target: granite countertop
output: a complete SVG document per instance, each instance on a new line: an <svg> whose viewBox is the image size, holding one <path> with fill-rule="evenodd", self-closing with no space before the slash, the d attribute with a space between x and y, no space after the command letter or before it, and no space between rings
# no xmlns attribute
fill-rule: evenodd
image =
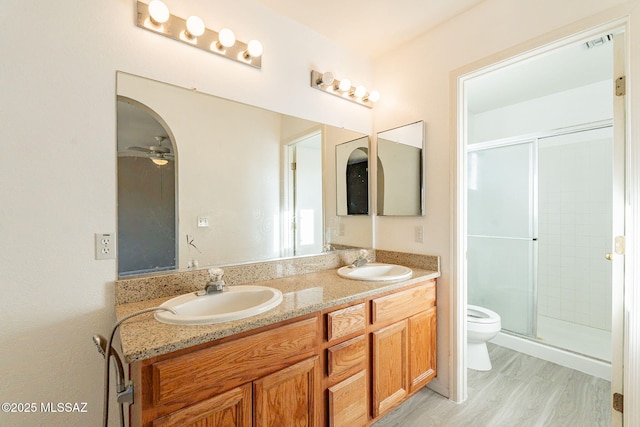
<svg viewBox="0 0 640 427"><path fill-rule="evenodd" d="M334 269L256 282L252 284L277 288L283 293L283 300L280 305L262 314L235 321L209 325L168 325L155 320L152 313L143 314L126 321L120 327L119 332L125 361L129 363L142 360L265 326L296 317L400 288L426 280L439 277L440 273L436 271L413 268L413 277L407 280L392 282L376 282L349 280L341 278ZM142 301L115 305L116 315L118 320L139 310L158 306L173 297L163 297Z"/></svg>

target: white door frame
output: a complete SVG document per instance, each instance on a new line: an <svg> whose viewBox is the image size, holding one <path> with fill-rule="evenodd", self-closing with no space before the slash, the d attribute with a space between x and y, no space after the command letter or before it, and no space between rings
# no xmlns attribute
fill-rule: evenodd
<svg viewBox="0 0 640 427"><path fill-rule="evenodd" d="M296 178L296 172L291 168L291 164L296 162L295 153L297 145L309 139L319 137L321 147L320 151L321 161L321 168L325 167L324 152L325 136L322 126L314 126L300 134L293 136L282 142L282 164L286 166L282 168L282 191L281 212L288 212L282 218L281 240L286 243L285 250L280 256L296 256L298 232L292 228L298 225L299 218L296 217L296 202L295 198ZM323 208L321 212L322 218L322 229L325 230L325 218L324 211L325 203L324 190L325 184L323 180L322 185L322 202ZM296 222L295 226L292 224L292 220Z"/></svg>
<svg viewBox="0 0 640 427"><path fill-rule="evenodd" d="M466 279L466 198L465 194L466 172L466 157L463 145L466 141L466 108L463 87L464 81L504 66L521 61L557 48L609 32L622 32L629 36L629 18L625 16L604 25L586 22L582 28L566 29L566 34L551 34L544 41L538 40L451 72L451 98L456 100L452 113L456 120L452 121L452 133L456 137L451 145L452 237L451 258L452 284L450 349L452 373L449 386L451 399L460 403L467 399L466 333L466 302L467 298ZM612 381L612 392L620 391L624 383L625 402L624 425L634 426L632 419L640 419L640 407L632 404L640 399L638 385L634 385L640 375L640 321L636 314L640 308L640 293L634 291L634 280L640 265L640 256L635 250L640 240L639 231L634 227L633 218L640 218L640 150L635 150L632 141L631 103L627 95L621 101L626 121L626 159L625 194L626 218L625 222L626 238L626 266L624 274L624 284L620 284L617 291L621 297L625 288L624 300L625 313L614 319L615 327L624 328L624 375L623 384ZM625 73L629 88L631 55L628 41L624 50ZM623 416L615 412L612 418L612 426L622 426Z"/></svg>

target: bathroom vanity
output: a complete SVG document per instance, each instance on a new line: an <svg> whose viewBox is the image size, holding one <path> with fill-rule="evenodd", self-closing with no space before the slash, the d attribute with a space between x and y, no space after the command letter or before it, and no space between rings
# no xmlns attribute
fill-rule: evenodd
<svg viewBox="0 0 640 427"><path fill-rule="evenodd" d="M399 282L371 282L350 280L339 277L333 269L258 282L256 284L273 287L282 291L284 298L280 306L258 316L219 324L187 326L162 324L148 314L123 323L120 333L125 360L130 363L130 375L135 385L135 402L131 407L131 426L179 426L202 425L247 426L365 426L371 424L425 385L436 376L436 278L440 275L435 271L413 268L413 277ZM120 304L116 308L118 318L140 309L156 306L170 298L162 297L149 300Z"/></svg>

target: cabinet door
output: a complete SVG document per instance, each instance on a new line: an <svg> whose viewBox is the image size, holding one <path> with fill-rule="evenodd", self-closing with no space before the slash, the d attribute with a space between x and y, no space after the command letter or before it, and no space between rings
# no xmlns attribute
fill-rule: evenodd
<svg viewBox="0 0 640 427"><path fill-rule="evenodd" d="M316 417L317 413L316 406L317 386L319 382L319 358L315 356L296 364L254 381L254 426L259 427L279 427L286 426L309 427L317 425Z"/></svg>
<svg viewBox="0 0 640 427"><path fill-rule="evenodd" d="M409 392L412 393L425 385L436 376L436 310L435 307L427 311L416 315L409 318L409 367L410 387Z"/></svg>
<svg viewBox="0 0 640 427"><path fill-rule="evenodd" d="M333 427L357 427L366 425L367 421L367 394L366 371L362 370L354 375L339 383L328 388L329 418L329 425Z"/></svg>
<svg viewBox="0 0 640 427"><path fill-rule="evenodd" d="M167 427L171 426L188 427L250 427L252 424L251 401L251 385L247 384L188 407L154 420L153 427Z"/></svg>
<svg viewBox="0 0 640 427"><path fill-rule="evenodd" d="M403 320L372 333L372 406L374 418L382 414L403 400L408 394L408 386L407 351L408 341L407 320Z"/></svg>

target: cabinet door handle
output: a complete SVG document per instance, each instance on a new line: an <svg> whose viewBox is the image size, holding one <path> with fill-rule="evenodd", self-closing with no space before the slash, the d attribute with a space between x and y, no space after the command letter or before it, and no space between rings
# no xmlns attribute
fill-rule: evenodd
<svg viewBox="0 0 640 427"><path fill-rule="evenodd" d="M605 259L611 261L613 257L612 254L613 253L608 253L605 255Z"/></svg>

